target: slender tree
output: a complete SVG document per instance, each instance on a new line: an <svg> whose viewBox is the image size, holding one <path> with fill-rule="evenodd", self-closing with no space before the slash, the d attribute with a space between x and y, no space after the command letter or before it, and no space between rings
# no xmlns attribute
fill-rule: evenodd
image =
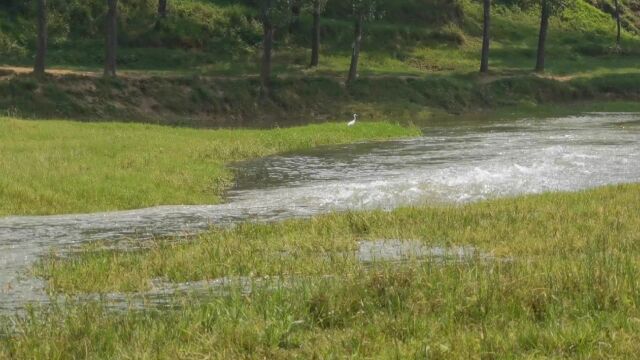
<svg viewBox="0 0 640 360"><path fill-rule="evenodd" d="M289 0L260 0L260 18L263 28L263 35L261 65L260 73L261 85L261 97L268 97L271 88L272 68L272 54L273 50L275 29L277 25L281 25L287 18L290 10L289 5Z"/></svg>
<svg viewBox="0 0 640 360"><path fill-rule="evenodd" d="M380 16L379 4L379 0L351 0L353 8L354 24L354 41L352 47L352 54L350 67L346 83L349 84L357 79L360 54L362 45L363 35L363 28L366 21L374 20Z"/></svg>
<svg viewBox="0 0 640 360"><path fill-rule="evenodd" d="M312 37L311 52L311 56L310 67L316 67L319 65L320 49L321 25L321 15L324 10L326 6L327 0L311 0L311 10L313 17Z"/></svg>
<svg viewBox="0 0 640 360"><path fill-rule="evenodd" d="M108 10L106 20L106 50L104 75L108 77L116 77L116 62L118 41L117 38L117 12L118 0L107 0Z"/></svg>
<svg viewBox="0 0 640 360"><path fill-rule="evenodd" d="M489 62L490 40L491 16L491 0L483 0L483 7L484 11L483 22L483 39L480 72L483 73L488 73L489 69Z"/></svg>
<svg viewBox="0 0 640 360"><path fill-rule="evenodd" d="M574 4L575 0L541 0L540 4L541 10L537 54L535 71L541 73L545 71L546 47L546 43L548 34L550 17L554 15L559 15L568 7Z"/></svg>
<svg viewBox="0 0 640 360"><path fill-rule="evenodd" d="M535 70L537 72L544 72L545 68L546 46L546 41L548 33L549 20L550 16L550 0L542 0L541 7L541 12L539 34L538 40L537 55Z"/></svg>
<svg viewBox="0 0 640 360"><path fill-rule="evenodd" d="M289 34L292 34L298 30L300 26L300 19L302 4L301 0L287 0L290 2L291 16L289 23Z"/></svg>
<svg viewBox="0 0 640 360"><path fill-rule="evenodd" d="M165 18L167 15L167 0L158 0L158 16L161 18Z"/></svg>
<svg viewBox="0 0 640 360"><path fill-rule="evenodd" d="M306 0L305 6L304 8L311 12L311 14L313 17L313 26L311 29L311 63L308 65L311 67L315 67L319 65L320 61L320 35L321 17L327 5L327 0Z"/></svg>
<svg viewBox="0 0 640 360"><path fill-rule="evenodd" d="M44 75L45 71L45 66L47 47L48 34L47 27L47 4L46 0L38 0L38 4L37 39L37 51L35 61L34 69L34 73L39 76Z"/></svg>
<svg viewBox="0 0 640 360"><path fill-rule="evenodd" d="M617 27L616 44L619 48L620 47L621 41L621 17L620 4L620 0L614 0L615 8L615 15Z"/></svg>
<svg viewBox="0 0 640 360"><path fill-rule="evenodd" d="M356 80L358 73L358 69L361 47L363 32L364 15L360 14L356 17L354 31L354 41L352 47L352 54L349 72L347 80L347 83L350 83Z"/></svg>

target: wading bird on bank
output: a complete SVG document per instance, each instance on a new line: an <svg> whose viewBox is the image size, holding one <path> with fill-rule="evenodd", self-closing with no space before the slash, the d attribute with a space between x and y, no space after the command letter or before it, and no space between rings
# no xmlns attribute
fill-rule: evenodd
<svg viewBox="0 0 640 360"><path fill-rule="evenodd" d="M358 115L357 114L353 114L353 120L347 123L349 124L346 124L350 127L355 125L357 120Z"/></svg>

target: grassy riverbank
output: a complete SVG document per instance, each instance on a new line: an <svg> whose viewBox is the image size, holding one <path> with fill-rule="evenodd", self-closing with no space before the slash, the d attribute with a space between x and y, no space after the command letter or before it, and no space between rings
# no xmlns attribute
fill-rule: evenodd
<svg viewBox="0 0 640 360"><path fill-rule="evenodd" d="M337 119L348 119L353 112L359 113L363 119L424 123L444 114L453 114L518 106L537 107L558 106L575 102L624 100L633 101L640 99L640 74L631 73L598 75L562 79L541 77L524 73L483 77L473 74L447 75L434 75L427 77L377 77L363 78L347 88L337 79L329 77L280 79L274 82L274 93L270 99L264 100L259 99L259 87L257 79L221 79L201 77L185 78L154 77L111 80L75 75L53 76L39 82L29 76L23 75L0 81L0 109L6 108L12 115L27 118L70 118L85 121L102 121L119 118L124 121L199 127L263 127L284 126Z"/></svg>
<svg viewBox="0 0 640 360"><path fill-rule="evenodd" d="M640 185L625 185L567 194L547 194L483 202L460 207L418 208L332 215L267 225L246 224L230 230L215 230L180 245L160 241L150 249L134 253L97 251L95 245L85 253L62 259L49 258L36 271L47 278L53 292L75 293L87 291L146 290L152 277L178 282L241 275L255 280L252 294L243 293L241 284L230 286L228 295L195 300L185 296L174 300L182 306L170 311L140 311L108 312L101 303L63 306L50 311L35 311L16 323L18 333L0 341L0 356L61 358L68 357L154 357L271 358L310 357L443 358L566 357L589 358L633 357L640 349L640 303L639 290L640 256ZM405 262L362 264L354 257L358 240L403 239L446 248L475 247L478 253L463 260L409 259ZM288 279L283 286L274 288L277 279Z"/></svg>
<svg viewBox="0 0 640 360"><path fill-rule="evenodd" d="M307 149L315 146L418 135L419 130L386 123L361 123L350 129L343 123L312 125L301 127L267 130L198 130L148 125L113 123L94 124L59 121L27 121L9 118L0 118L0 178L0 215L24 215L90 212L137 208L165 204L212 204L220 201L221 194L233 182L233 174L224 166L228 163L282 152Z"/></svg>

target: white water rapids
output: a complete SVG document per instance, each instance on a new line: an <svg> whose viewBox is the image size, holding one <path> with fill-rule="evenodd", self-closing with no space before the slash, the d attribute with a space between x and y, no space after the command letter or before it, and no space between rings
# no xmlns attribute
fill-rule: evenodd
<svg viewBox="0 0 640 360"><path fill-rule="evenodd" d="M139 210L97 214L36 217L0 217L0 312L15 311L30 302L47 302L43 282L24 273L42 255L52 251L63 251L69 247L95 240L138 239L156 235L174 235L191 234L215 225L222 225L242 221L267 221L344 210L383 208L388 209L404 205L431 203L459 203L506 196L551 191L572 191L604 185L640 181L640 113L593 113L579 116L545 119L528 119L498 123L470 123L426 128L424 136L407 140L378 143L369 143L318 149L301 154L275 156L238 165L238 185L229 195L226 204L207 206L167 206Z"/></svg>

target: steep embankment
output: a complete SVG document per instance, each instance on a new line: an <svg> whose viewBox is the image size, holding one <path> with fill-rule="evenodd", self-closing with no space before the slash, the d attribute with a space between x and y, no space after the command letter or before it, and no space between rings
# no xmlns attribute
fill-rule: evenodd
<svg viewBox="0 0 640 360"><path fill-rule="evenodd" d="M455 113L506 106L546 104L590 100L640 100L640 74L611 74L597 77L545 78L531 75L499 76L488 78L472 75L434 75L426 77L374 77L364 78L347 88L336 78L289 78L275 81L272 99L261 100L259 96L259 82L252 78L225 79L205 77L172 78L160 77L148 77L107 80L95 77L70 75L52 76L43 81L38 81L28 76L14 76L0 81L0 106L21 117L140 121L155 123L201 127L232 127L237 126L266 127L349 117L350 112L358 112L366 119L384 119L425 121L434 113Z"/></svg>

